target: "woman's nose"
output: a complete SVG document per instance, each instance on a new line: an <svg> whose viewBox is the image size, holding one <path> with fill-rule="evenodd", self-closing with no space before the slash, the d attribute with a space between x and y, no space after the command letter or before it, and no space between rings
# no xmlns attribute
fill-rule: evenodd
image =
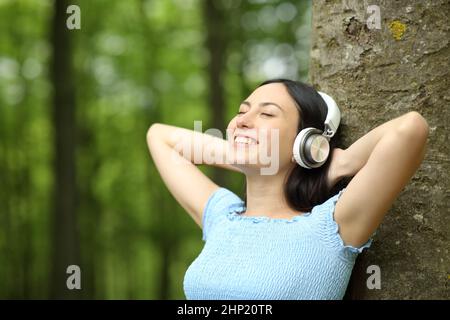
<svg viewBox="0 0 450 320"><path fill-rule="evenodd" d="M238 116L236 121L237 127L245 127L249 128L253 127L253 122L252 115L250 115L250 112L247 112L243 114L239 116Z"/></svg>

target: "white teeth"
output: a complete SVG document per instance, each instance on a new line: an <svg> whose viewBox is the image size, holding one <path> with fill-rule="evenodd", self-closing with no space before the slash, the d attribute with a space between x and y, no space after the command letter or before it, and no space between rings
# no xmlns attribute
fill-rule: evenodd
<svg viewBox="0 0 450 320"><path fill-rule="evenodd" d="M238 135L235 139L236 144L237 143L250 144L256 144L256 140L253 140L255 139L239 136Z"/></svg>

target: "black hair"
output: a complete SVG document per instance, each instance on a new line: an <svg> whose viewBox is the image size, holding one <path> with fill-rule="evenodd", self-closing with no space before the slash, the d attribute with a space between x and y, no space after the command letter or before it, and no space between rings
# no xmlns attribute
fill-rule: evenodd
<svg viewBox="0 0 450 320"><path fill-rule="evenodd" d="M336 134L329 140L330 148L330 154L324 164L318 168L306 169L297 164L294 166L288 174L284 186L284 194L289 207L295 211L310 212L315 205L321 204L345 186L349 182L343 179L330 188L327 183L327 175L331 160L331 155L334 148L341 147L341 131L338 127ZM272 83L283 83L289 94L294 100L299 113L299 121L297 130L297 134L304 128L313 127L324 131L324 124L328 110L325 102L317 91L311 86L302 82L286 79L278 78L265 81L257 87ZM245 205L247 199L245 194Z"/></svg>

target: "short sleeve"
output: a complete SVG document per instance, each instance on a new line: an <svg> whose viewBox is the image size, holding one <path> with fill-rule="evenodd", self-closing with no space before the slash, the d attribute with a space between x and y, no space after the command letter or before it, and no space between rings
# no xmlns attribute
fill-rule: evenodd
<svg viewBox="0 0 450 320"><path fill-rule="evenodd" d="M339 233L339 226L334 217L335 207L338 200L345 190L347 188L342 188L338 193L327 200L323 203L313 208L316 212L317 222L317 231L321 239L329 246L336 248L348 258L352 259L358 254L372 245L373 238L376 234L376 230L364 244L359 247L355 247L350 245L345 245L344 242Z"/></svg>
<svg viewBox="0 0 450 320"><path fill-rule="evenodd" d="M228 213L233 207L240 206L244 205L244 202L233 192L226 188L221 187L212 193L208 199L205 207L203 213L202 223L203 241L206 241L209 234L218 218L219 217Z"/></svg>

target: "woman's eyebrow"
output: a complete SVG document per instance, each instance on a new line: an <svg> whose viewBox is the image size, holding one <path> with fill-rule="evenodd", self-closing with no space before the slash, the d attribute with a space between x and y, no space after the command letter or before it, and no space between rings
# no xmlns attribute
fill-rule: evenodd
<svg viewBox="0 0 450 320"><path fill-rule="evenodd" d="M273 105L277 107L283 112L285 111L277 104L273 102L261 102L259 105L259 107L265 107L263 106ZM244 101L240 104L244 104L249 106L250 107L251 107L251 103L248 101Z"/></svg>

